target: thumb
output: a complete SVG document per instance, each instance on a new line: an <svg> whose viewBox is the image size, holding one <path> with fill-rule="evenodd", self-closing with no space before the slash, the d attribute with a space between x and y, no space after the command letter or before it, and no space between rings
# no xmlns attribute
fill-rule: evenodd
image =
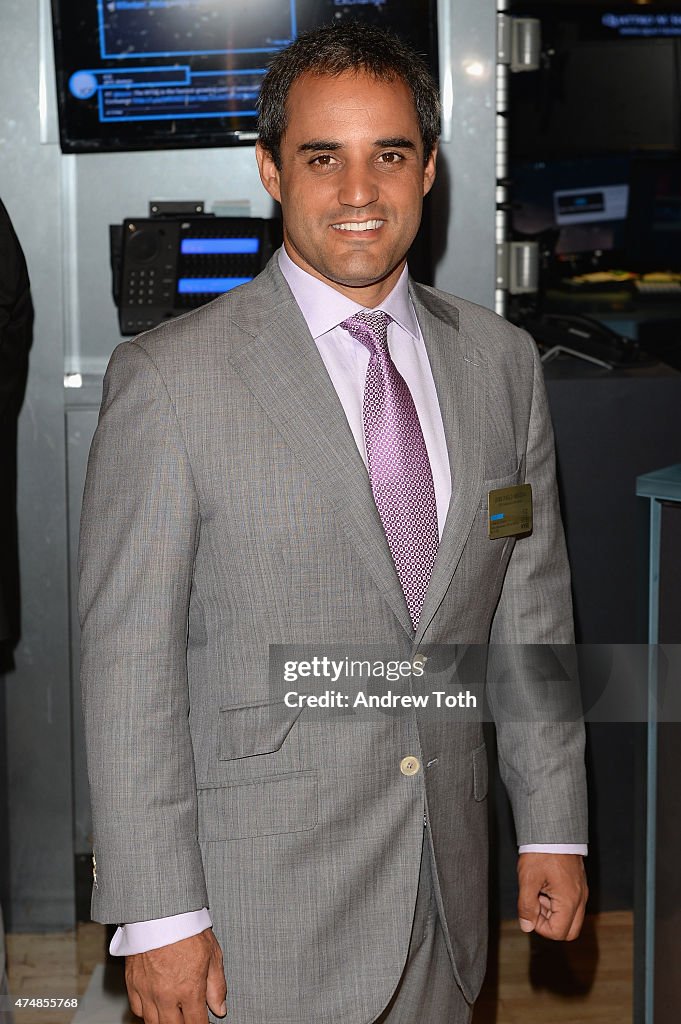
<svg viewBox="0 0 681 1024"><path fill-rule="evenodd" d="M538 896L529 891L525 892L521 891L519 895L517 908L518 912L518 920L520 928L524 933L529 933L535 930L540 915L541 909Z"/></svg>
<svg viewBox="0 0 681 1024"><path fill-rule="evenodd" d="M218 1017L223 1017L227 1013L226 998L226 984L221 951L217 942L215 940L209 963L206 985L206 1001L211 1011Z"/></svg>

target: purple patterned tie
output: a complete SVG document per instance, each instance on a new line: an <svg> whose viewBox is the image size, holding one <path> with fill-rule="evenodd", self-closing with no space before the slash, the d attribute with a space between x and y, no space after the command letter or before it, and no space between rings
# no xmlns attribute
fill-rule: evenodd
<svg viewBox="0 0 681 1024"><path fill-rule="evenodd" d="M416 630L435 560L439 539L434 485L427 451L414 401L407 385L395 366L388 349L387 330L391 318L382 310L360 311L339 325L370 351L363 401L363 422L371 487L414 627Z"/></svg>

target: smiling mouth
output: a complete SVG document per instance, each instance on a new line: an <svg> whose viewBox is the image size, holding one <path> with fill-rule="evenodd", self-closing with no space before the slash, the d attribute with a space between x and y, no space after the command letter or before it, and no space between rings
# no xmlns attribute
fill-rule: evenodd
<svg viewBox="0 0 681 1024"><path fill-rule="evenodd" d="M382 220L375 219L363 222L345 222L331 225L332 229L339 231L364 232L381 228L385 222Z"/></svg>

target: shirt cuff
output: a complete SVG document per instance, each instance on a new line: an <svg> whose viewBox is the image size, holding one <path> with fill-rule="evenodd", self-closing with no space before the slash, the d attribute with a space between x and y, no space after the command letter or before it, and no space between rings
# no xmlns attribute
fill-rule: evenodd
<svg viewBox="0 0 681 1024"><path fill-rule="evenodd" d="M211 916L207 908L197 911L188 912L164 918L140 922L124 924L119 926L113 937L109 947L110 954L115 956L130 955L149 951L182 940L213 926Z"/></svg>
<svg viewBox="0 0 681 1024"><path fill-rule="evenodd" d="M584 856L588 856L588 846L585 844L529 844L519 846L518 853L544 853L567 854L574 854Z"/></svg>

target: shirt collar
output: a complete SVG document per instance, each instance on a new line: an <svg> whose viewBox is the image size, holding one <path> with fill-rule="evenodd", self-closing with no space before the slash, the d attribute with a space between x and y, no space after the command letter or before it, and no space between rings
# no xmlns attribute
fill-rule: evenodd
<svg viewBox="0 0 681 1024"><path fill-rule="evenodd" d="M279 266L305 319L313 338L317 339L336 327L343 321L364 307L310 274L293 262L282 245L278 253ZM409 334L415 339L419 338L418 322L409 295L409 284L408 269L406 265L390 294L382 302L380 307Z"/></svg>

